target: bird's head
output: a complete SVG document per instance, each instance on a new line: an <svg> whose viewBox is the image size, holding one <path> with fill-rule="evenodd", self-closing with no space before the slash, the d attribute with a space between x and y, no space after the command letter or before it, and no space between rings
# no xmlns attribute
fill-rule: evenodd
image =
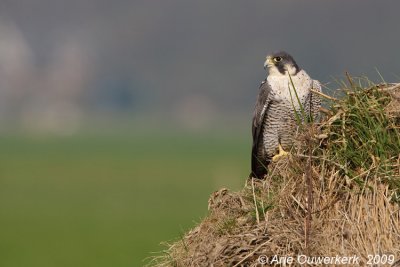
<svg viewBox="0 0 400 267"><path fill-rule="evenodd" d="M264 64L264 68L268 70L270 75L285 75L289 74L292 75L296 75L300 70L300 69L295 61L292 56L285 52L281 51L280 52L276 52L271 54L266 57L266 60Z"/></svg>

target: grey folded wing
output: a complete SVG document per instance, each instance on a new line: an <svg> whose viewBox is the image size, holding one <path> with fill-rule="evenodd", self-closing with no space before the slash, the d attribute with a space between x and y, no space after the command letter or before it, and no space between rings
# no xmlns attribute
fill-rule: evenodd
<svg viewBox="0 0 400 267"><path fill-rule="evenodd" d="M310 101L310 112L313 119L313 121L319 121L320 119L320 112L321 102L321 98L318 94L311 92ZM312 87L313 90L318 92L322 92L321 85L321 83L317 80L313 80Z"/></svg>
<svg viewBox="0 0 400 267"><path fill-rule="evenodd" d="M271 88L266 79L261 84L259 88L259 92L256 103L253 116L252 125L252 133L253 139L252 150L251 165L253 173L257 171L256 170L260 164L260 159L257 158L258 154L259 147L262 141L262 130L264 126L264 119L268 111L270 104Z"/></svg>

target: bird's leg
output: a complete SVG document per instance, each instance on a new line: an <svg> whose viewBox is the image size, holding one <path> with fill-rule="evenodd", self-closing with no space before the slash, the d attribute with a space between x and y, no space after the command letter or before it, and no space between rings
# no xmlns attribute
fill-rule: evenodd
<svg viewBox="0 0 400 267"><path fill-rule="evenodd" d="M289 153L285 151L284 150L282 147L280 143L279 144L278 149L279 147L279 153L277 155L273 156L272 161L274 162L278 161L281 157L285 157L289 155Z"/></svg>

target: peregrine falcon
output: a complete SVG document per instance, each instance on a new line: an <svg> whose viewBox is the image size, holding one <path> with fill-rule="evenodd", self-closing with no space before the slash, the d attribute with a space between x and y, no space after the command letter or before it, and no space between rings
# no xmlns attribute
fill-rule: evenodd
<svg viewBox="0 0 400 267"><path fill-rule="evenodd" d="M319 81L311 79L309 75L299 67L293 58L287 53L281 51L268 55L264 64L264 68L268 70L269 74L260 86L253 116L252 127L253 144L252 148L251 167L252 171L249 177L253 177L262 179L267 172L267 167L271 161L276 161L281 157L287 155L291 147L299 122L304 122L307 117L317 121L319 114L319 108L321 104L321 99L317 94L313 94L310 90L321 91L321 85Z"/></svg>

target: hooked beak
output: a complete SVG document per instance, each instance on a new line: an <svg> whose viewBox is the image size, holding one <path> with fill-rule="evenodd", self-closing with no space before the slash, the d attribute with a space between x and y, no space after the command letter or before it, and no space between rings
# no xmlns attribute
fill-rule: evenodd
<svg viewBox="0 0 400 267"><path fill-rule="evenodd" d="M265 70L269 67L267 66L273 65L272 59L269 55L267 58L266 56L266 59L264 63L264 68Z"/></svg>

